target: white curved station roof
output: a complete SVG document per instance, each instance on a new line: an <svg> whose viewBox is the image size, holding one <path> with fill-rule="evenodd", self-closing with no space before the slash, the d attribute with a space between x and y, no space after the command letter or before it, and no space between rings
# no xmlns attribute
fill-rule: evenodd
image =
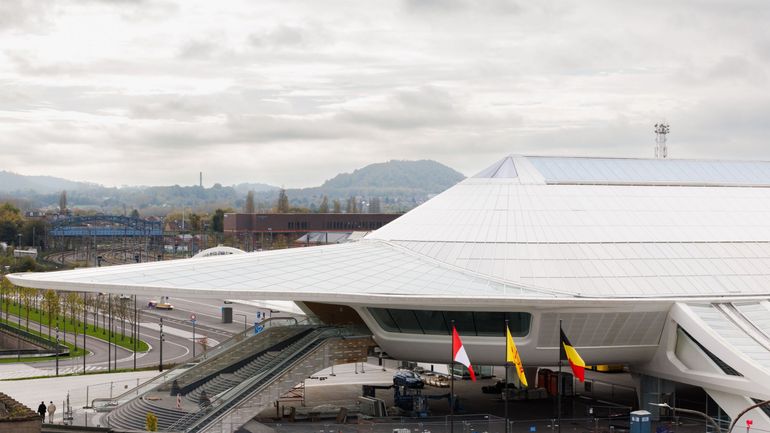
<svg viewBox="0 0 770 433"><path fill-rule="evenodd" d="M133 292L161 289L193 296L214 293L229 297L385 304L427 299L478 299L487 301L544 298L624 298L727 297L770 295L770 162L531 157L509 156L465 180L356 243L215 257L204 260L183 260L37 274L16 274L9 277L17 285L44 288Z"/></svg>

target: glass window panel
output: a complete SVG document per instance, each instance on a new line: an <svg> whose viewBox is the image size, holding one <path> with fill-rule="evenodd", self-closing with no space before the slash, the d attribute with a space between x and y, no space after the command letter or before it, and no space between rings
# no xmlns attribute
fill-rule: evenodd
<svg viewBox="0 0 770 433"><path fill-rule="evenodd" d="M450 335L449 327L445 321L443 313L439 311L415 310L414 313L425 334Z"/></svg>
<svg viewBox="0 0 770 433"><path fill-rule="evenodd" d="M397 332L440 335L449 335L451 326L449 321L454 320L456 328L461 335L495 336L503 336L505 320L509 320L509 327L513 336L518 337L527 336L531 325L531 314L524 312L469 312L447 311L411 310L368 308L371 314L382 328L389 332Z"/></svg>
<svg viewBox="0 0 770 433"><path fill-rule="evenodd" d="M456 330L457 328L458 333L468 335L476 335L475 325L473 318L473 313L471 312L447 311L443 313L448 324L454 319Z"/></svg>
<svg viewBox="0 0 770 433"><path fill-rule="evenodd" d="M504 336L505 313L499 312L473 312L477 335L482 336Z"/></svg>
<svg viewBox="0 0 770 433"><path fill-rule="evenodd" d="M398 326L389 313L387 309L377 308L369 308L369 310L372 315L378 323L385 331L392 332L401 332Z"/></svg>
<svg viewBox="0 0 770 433"><path fill-rule="evenodd" d="M424 333L422 328L416 318L414 312L410 310L388 309L388 311L402 332L407 333L415 333L420 334Z"/></svg>
<svg viewBox="0 0 770 433"><path fill-rule="evenodd" d="M506 312L506 317L509 322L509 328L513 337L522 337L528 335L530 327L531 321L531 314L523 312Z"/></svg>

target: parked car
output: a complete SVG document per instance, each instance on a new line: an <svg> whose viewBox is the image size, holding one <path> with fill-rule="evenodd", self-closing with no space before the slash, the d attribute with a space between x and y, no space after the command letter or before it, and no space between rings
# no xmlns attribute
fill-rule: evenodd
<svg viewBox="0 0 770 433"><path fill-rule="evenodd" d="M393 377L393 381L394 385L399 386L404 386L408 388L424 388L424 382L421 376L413 371L405 370L400 370L395 373Z"/></svg>
<svg viewBox="0 0 770 433"><path fill-rule="evenodd" d="M174 308L172 304L165 302L160 302L156 300L149 300L148 303L147 307L149 308L167 310L173 310Z"/></svg>

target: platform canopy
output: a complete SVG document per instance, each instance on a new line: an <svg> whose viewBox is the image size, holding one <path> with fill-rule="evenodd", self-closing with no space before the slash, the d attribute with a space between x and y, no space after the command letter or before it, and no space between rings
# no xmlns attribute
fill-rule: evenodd
<svg viewBox="0 0 770 433"><path fill-rule="evenodd" d="M541 157L508 156L355 243L172 261L44 273L13 274L9 277L16 284L29 287L133 293L157 293L249 299L332 301L375 304L429 302L458 303L550 299L652 299L770 296L770 162Z"/></svg>

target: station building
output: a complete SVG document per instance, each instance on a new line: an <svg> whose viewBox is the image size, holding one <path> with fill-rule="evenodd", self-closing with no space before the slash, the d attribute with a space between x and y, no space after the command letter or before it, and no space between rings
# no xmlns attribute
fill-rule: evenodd
<svg viewBox="0 0 770 433"><path fill-rule="evenodd" d="M454 321L474 364L503 365L504 359L503 323L507 319L529 376L540 366L553 366L559 358L559 323L587 364L626 364L637 381L640 407L655 412L676 382L702 387L731 418L756 401L770 399L770 162L508 156L354 243L50 273L10 275L13 284L30 287L146 295L161 292L171 296L208 298L282 300L296 302L305 312L329 323L365 323L380 348L393 358L438 363L449 363L450 321ZM770 429L770 418L762 411L751 412L755 428Z"/></svg>

